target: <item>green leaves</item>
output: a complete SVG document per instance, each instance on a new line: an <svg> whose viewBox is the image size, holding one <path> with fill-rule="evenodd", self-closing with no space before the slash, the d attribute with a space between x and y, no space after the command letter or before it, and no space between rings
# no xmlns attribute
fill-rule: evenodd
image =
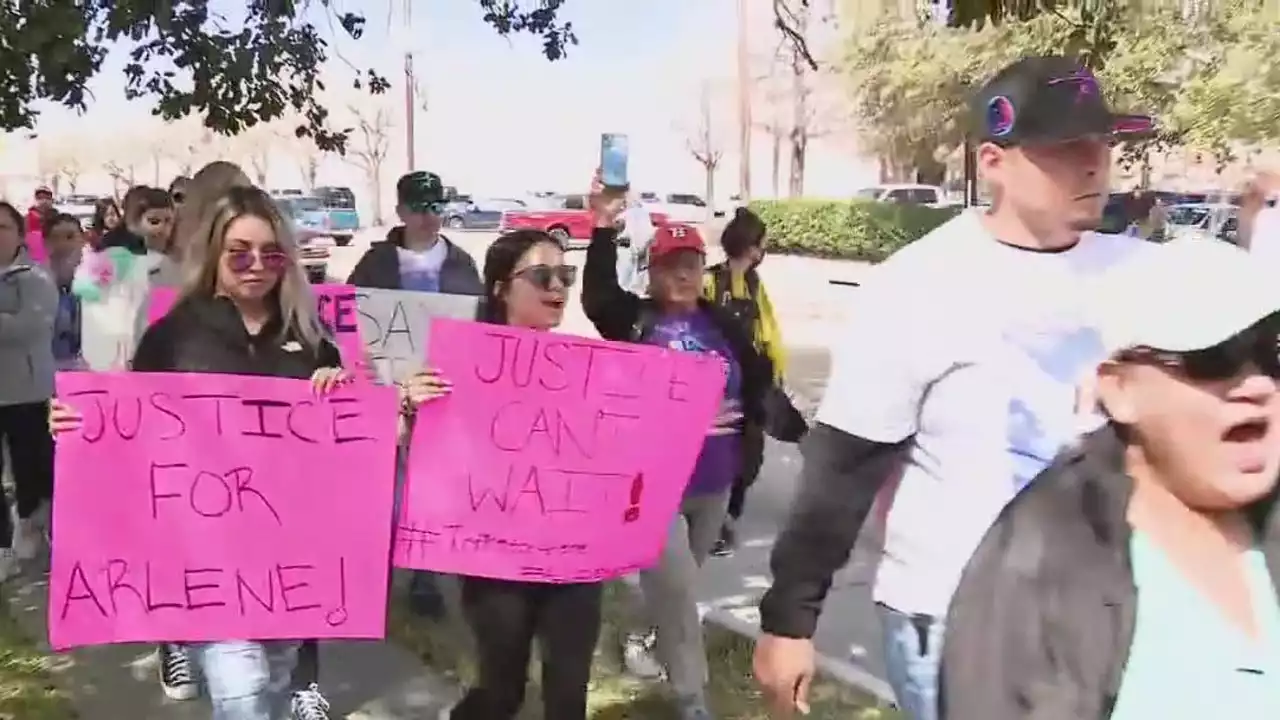
<svg viewBox="0 0 1280 720"><path fill-rule="evenodd" d="M966 101L973 87L1012 59L1029 54L1078 54L1100 75L1110 100L1119 110L1154 114L1161 128L1158 135L1145 143L1125 148L1125 158L1133 162L1150 150L1181 144L1228 161L1234 149L1280 139L1280 16L1267 12L1263 0L1224 0L1214 5L1154 0L1088 0L1072 2L957 2L952 20L965 28L941 28L934 24L886 17L870 26L858 26L846 41L845 74L868 149L901 165L922 167L918 159L950 154L963 143Z"/></svg>
<svg viewBox="0 0 1280 720"><path fill-rule="evenodd" d="M17 0L0 4L0 129L31 128L37 120L30 103L43 98L84 112L90 99L85 85L99 72L108 46L121 42L131 47L122 85L126 97L154 99L154 114L170 121L195 114L212 130L229 135L288 114L303 118L296 134L310 138L320 149L343 152L349 131L331 128L328 111L318 99L324 87L319 75L328 56L327 45L315 26L304 18L307 0L244 0L243 21L233 23L211 11L210 0ZM542 37L544 54L552 61L563 57L568 46L577 43L570 24L556 20L563 0L477 0L486 21L501 34L526 33ZM366 20L359 14L335 10L332 0L315 0L352 39L361 38ZM373 70L364 70L353 79L352 86L378 95L391 85Z"/></svg>

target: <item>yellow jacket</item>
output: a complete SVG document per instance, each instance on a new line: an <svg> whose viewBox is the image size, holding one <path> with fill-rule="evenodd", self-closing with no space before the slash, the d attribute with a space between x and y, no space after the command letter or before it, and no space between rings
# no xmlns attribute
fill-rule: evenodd
<svg viewBox="0 0 1280 720"><path fill-rule="evenodd" d="M725 289L716 287L716 271L725 265L716 265L708 268L704 276L703 296L711 302L723 306L726 300L754 300L757 309L752 335L756 349L766 355L771 361L775 383L781 384L785 376L786 362L786 355L776 317L764 286L762 282L756 285L755 297L751 299L745 274L730 272L730 285L726 296Z"/></svg>

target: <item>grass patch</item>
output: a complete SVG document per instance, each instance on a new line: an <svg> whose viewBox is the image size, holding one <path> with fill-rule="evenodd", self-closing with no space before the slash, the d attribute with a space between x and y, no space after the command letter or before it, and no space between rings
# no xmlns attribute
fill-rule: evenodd
<svg viewBox="0 0 1280 720"><path fill-rule="evenodd" d="M674 720L676 716L661 685L637 680L623 671L619 643L625 632L620 619L625 617L624 588L613 582L606 590L600 643L596 651L589 697L589 711L591 720ZM395 593L390 612L390 638L412 649L428 666L465 685L476 676L469 631L457 611L456 596L451 598L449 618L437 624L414 617L404 605L402 593ZM752 641L737 634L708 623L707 644L711 670L709 701L717 717L733 720L768 720L769 714L751 675ZM820 677L811 690L812 711L808 717L817 720L891 720L900 716L878 705L875 700ZM530 668L530 686L521 720L542 720L542 712L538 684L540 676L536 651Z"/></svg>
<svg viewBox="0 0 1280 720"><path fill-rule="evenodd" d="M4 603L0 601L0 720L70 720L77 717L69 697L56 687L53 678L54 667L60 662L58 658L41 652L10 615Z"/></svg>

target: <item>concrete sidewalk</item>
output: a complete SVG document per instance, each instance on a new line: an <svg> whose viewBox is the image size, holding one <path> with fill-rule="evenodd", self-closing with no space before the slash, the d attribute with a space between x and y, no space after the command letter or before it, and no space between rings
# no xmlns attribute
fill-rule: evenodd
<svg viewBox="0 0 1280 720"><path fill-rule="evenodd" d="M459 697L457 687L424 667L413 654L389 642L333 642L321 643L321 686L332 706L331 717L353 720L434 720ZM165 699L158 684L155 654L151 645L116 645L77 649L57 656L66 661L54 669L55 682L70 696L82 720L208 720L210 713L207 701L176 702ZM29 574L6 582L3 591L10 613L26 634L39 640L41 648L48 652L46 624L47 579Z"/></svg>

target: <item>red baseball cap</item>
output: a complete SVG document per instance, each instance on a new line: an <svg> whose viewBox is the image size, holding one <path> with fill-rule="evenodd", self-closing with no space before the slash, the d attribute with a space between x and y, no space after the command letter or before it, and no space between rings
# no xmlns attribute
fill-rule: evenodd
<svg viewBox="0 0 1280 720"><path fill-rule="evenodd" d="M669 223L657 226L649 251L651 260L656 260L661 257L682 250L693 250L705 256L706 252L703 239L698 229L690 225Z"/></svg>

